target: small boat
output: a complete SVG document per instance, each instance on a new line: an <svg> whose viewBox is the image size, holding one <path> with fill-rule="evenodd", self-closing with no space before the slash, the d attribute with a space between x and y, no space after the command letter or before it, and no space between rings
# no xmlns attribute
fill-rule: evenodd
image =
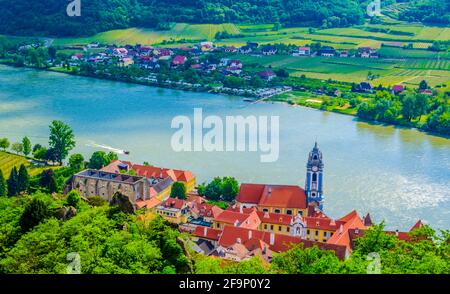
<svg viewBox="0 0 450 294"><path fill-rule="evenodd" d="M130 153L130 151L123 151L125 155L129 155Z"/></svg>
<svg viewBox="0 0 450 294"><path fill-rule="evenodd" d="M254 102L254 99L248 98L244 98L243 101L246 102Z"/></svg>

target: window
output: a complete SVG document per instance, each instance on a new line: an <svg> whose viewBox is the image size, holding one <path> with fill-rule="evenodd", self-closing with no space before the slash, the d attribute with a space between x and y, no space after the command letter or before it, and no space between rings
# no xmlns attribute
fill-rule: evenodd
<svg viewBox="0 0 450 294"><path fill-rule="evenodd" d="M307 230L307 234L309 235L310 234L310 230L308 228Z"/></svg>
<svg viewBox="0 0 450 294"><path fill-rule="evenodd" d="M216 225L218 229L219 227L220 229L220 224L219 223Z"/></svg>
<svg viewBox="0 0 450 294"><path fill-rule="evenodd" d="M266 208L263 209L264 212L268 212L269 210Z"/></svg>
<svg viewBox="0 0 450 294"><path fill-rule="evenodd" d="M316 237L317 236L319 235L319 231L317 229L315 232Z"/></svg>
<svg viewBox="0 0 450 294"><path fill-rule="evenodd" d="M264 224L264 230L267 230L267 224Z"/></svg>
<svg viewBox="0 0 450 294"><path fill-rule="evenodd" d="M282 231L282 226L278 226L278 231Z"/></svg>
<svg viewBox="0 0 450 294"><path fill-rule="evenodd" d="M270 227L271 232L272 230L273 232L274 227L272 224Z"/></svg>
<svg viewBox="0 0 450 294"><path fill-rule="evenodd" d="M313 173L312 180L313 181L317 181L317 173Z"/></svg>
<svg viewBox="0 0 450 294"><path fill-rule="evenodd" d="M286 210L286 214L288 215L292 215L292 210Z"/></svg>
<svg viewBox="0 0 450 294"><path fill-rule="evenodd" d="M326 238L327 236L327 232L323 232L323 237Z"/></svg>
<svg viewBox="0 0 450 294"><path fill-rule="evenodd" d="M290 232L290 227L287 227L286 230L286 232Z"/></svg>
<svg viewBox="0 0 450 294"><path fill-rule="evenodd" d="M277 213L281 213L281 210L279 209L275 209L275 211L273 212Z"/></svg>

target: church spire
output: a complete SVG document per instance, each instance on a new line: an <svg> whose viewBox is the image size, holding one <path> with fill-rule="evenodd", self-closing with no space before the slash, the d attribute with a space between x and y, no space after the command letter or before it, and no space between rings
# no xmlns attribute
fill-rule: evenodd
<svg viewBox="0 0 450 294"><path fill-rule="evenodd" d="M318 205L321 210L323 209L323 169L324 165L322 159L322 152L319 150L317 141L316 141L312 150L309 154L307 165L307 171L305 189L306 197L307 195L308 204L314 204Z"/></svg>

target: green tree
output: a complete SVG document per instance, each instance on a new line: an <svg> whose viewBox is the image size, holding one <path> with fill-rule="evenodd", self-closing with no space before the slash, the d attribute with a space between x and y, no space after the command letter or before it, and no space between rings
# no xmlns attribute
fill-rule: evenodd
<svg viewBox="0 0 450 294"><path fill-rule="evenodd" d="M80 201L81 201L81 197L78 191L74 190L72 190L68 193L67 197L67 201L66 199L67 204L76 208L77 208Z"/></svg>
<svg viewBox="0 0 450 294"><path fill-rule="evenodd" d="M186 189L185 185L181 182L176 182L172 185L170 197L181 199L186 199Z"/></svg>
<svg viewBox="0 0 450 294"><path fill-rule="evenodd" d="M415 96L411 94L409 94L405 96L402 102L401 115L402 113L403 117L409 121L410 121L417 116L416 114L416 110L415 106L416 102L415 100Z"/></svg>
<svg viewBox="0 0 450 294"><path fill-rule="evenodd" d="M332 274L340 272L340 262L333 251L329 250L322 250L315 246L311 248L304 248L303 244L297 244L291 249L274 257L272 264L272 266L275 271L280 273L295 274Z"/></svg>
<svg viewBox="0 0 450 294"><path fill-rule="evenodd" d="M22 143L16 142L11 145L11 150L12 150L18 154L23 152L23 147Z"/></svg>
<svg viewBox="0 0 450 294"><path fill-rule="evenodd" d="M50 193L53 193L58 191L57 183L54 175L54 171L51 169L46 169L48 170L44 170L41 174L39 181L40 186L45 189Z"/></svg>
<svg viewBox="0 0 450 294"><path fill-rule="evenodd" d="M205 197L208 199L216 201L219 200L222 194L222 180L220 177L216 177L206 186L205 191Z"/></svg>
<svg viewBox="0 0 450 294"><path fill-rule="evenodd" d="M18 193L19 188L18 185L18 172L16 167L14 166L11 171L10 174L10 175L7 181L8 191L8 196L16 196Z"/></svg>
<svg viewBox="0 0 450 294"><path fill-rule="evenodd" d="M33 228L44 220L50 216L50 210L46 202L41 199L37 198L33 198L25 207L24 211L21 216L19 222L21 228L23 232L26 232Z"/></svg>
<svg viewBox="0 0 450 294"><path fill-rule="evenodd" d="M28 191L29 187L29 175L27 170L24 164L22 164L19 169L18 176L18 182L17 186L18 188L17 192L19 193L23 193Z"/></svg>
<svg viewBox="0 0 450 294"><path fill-rule="evenodd" d="M74 139L75 137L71 128L66 124L61 121L56 120L51 123L50 128L49 146L53 149L55 153L55 157L61 166L62 165L62 161L66 158L70 150L71 150L75 147L75 143Z"/></svg>
<svg viewBox="0 0 450 294"><path fill-rule="evenodd" d="M94 169L100 169L109 164L111 161L110 157L105 152L101 151L97 151L93 153L89 161L88 166L89 168Z"/></svg>
<svg viewBox="0 0 450 294"><path fill-rule="evenodd" d="M29 138L28 137L24 137L22 141L23 149L23 154L26 156L28 156L31 152L32 151L31 146L31 142Z"/></svg>
<svg viewBox="0 0 450 294"><path fill-rule="evenodd" d="M222 192L223 200L231 202L235 199L239 191L239 184L235 178L233 177L225 177L222 182Z"/></svg>
<svg viewBox="0 0 450 294"><path fill-rule="evenodd" d="M81 154L72 154L69 158L69 166L74 172L78 172L84 169L85 165L84 158Z"/></svg>
<svg viewBox="0 0 450 294"><path fill-rule="evenodd" d="M7 148L9 148L10 144L8 139L6 138L1 138L0 141L0 148L3 148L3 151L6 151Z"/></svg>
<svg viewBox="0 0 450 294"><path fill-rule="evenodd" d="M33 157L37 159L43 160L46 159L47 151L48 150L44 147L40 147L40 148L34 151L33 153Z"/></svg>
<svg viewBox="0 0 450 294"><path fill-rule="evenodd" d="M7 189L7 183L3 175L3 173L1 169L0 170L0 197L5 196L6 196L8 192Z"/></svg>

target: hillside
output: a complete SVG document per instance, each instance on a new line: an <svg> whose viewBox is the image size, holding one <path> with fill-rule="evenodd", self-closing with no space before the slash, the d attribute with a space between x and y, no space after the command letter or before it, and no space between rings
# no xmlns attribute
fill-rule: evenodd
<svg viewBox="0 0 450 294"><path fill-rule="evenodd" d="M69 36L87 36L103 31L127 28L133 26L164 29L170 28L170 22L206 23L280 23L286 26L319 26L334 27L360 24L363 20L363 10L358 0L244 0L240 1L224 0L202 0L198 1L180 0L82 0L81 17L67 17L66 12L66 2L58 0L37 1L33 0L14 1L6 0L0 0L2 15L0 19L0 33L14 35Z"/></svg>

